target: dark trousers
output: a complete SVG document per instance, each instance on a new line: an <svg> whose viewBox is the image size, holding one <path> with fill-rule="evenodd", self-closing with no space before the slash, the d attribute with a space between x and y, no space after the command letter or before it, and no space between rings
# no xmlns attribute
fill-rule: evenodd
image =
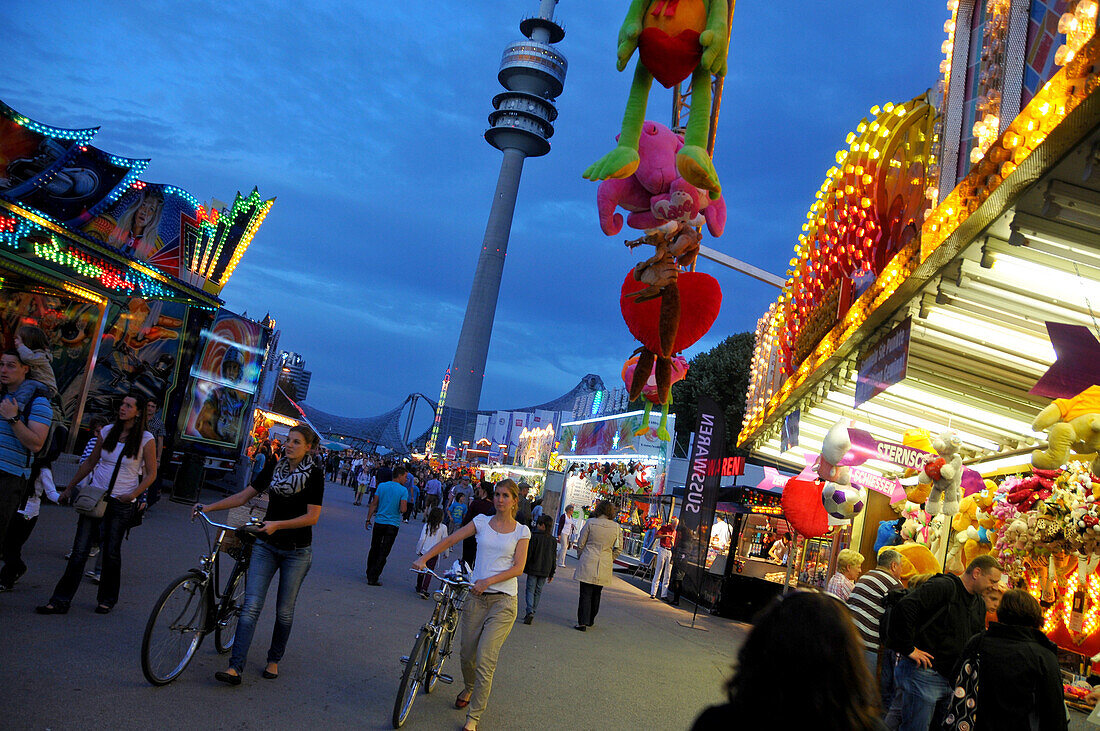
<svg viewBox="0 0 1100 731"><path fill-rule="evenodd" d="M24 574L27 568L21 557L21 549L31 534L38 520L38 516L28 519L18 515L9 524L2 548L2 558L4 565L0 570L0 585L11 586Z"/></svg>
<svg viewBox="0 0 1100 731"><path fill-rule="evenodd" d="M584 582L579 582L580 586L580 590L578 608L578 624L582 626L593 626L594 620L598 613L600 604L600 599L603 587L601 585L591 584Z"/></svg>
<svg viewBox="0 0 1100 731"><path fill-rule="evenodd" d="M27 486L27 479L19 475L14 475L0 470L0 545L3 545L6 531L23 501Z"/></svg>
<svg viewBox="0 0 1100 731"><path fill-rule="evenodd" d="M121 545L127 526L137 503L124 503L109 497L103 518L93 518L83 514L79 515L72 551L64 573L54 590L50 603L58 608L69 606L81 581L90 549L96 543L101 525L103 529L103 569L97 597L99 604L113 607L117 601L120 587Z"/></svg>
<svg viewBox="0 0 1100 731"><path fill-rule="evenodd" d="M424 573L419 575L418 575L416 588L418 592L427 592L433 577L430 574ZM426 562L426 567L429 569L434 570L436 566L439 556L434 556Z"/></svg>
<svg viewBox="0 0 1100 731"><path fill-rule="evenodd" d="M369 582L378 582L398 532L398 526L376 523L373 528L371 547L368 555L366 573Z"/></svg>
<svg viewBox="0 0 1100 731"><path fill-rule="evenodd" d="M160 500L160 478L158 474L153 481L145 493L147 505L150 507Z"/></svg>
<svg viewBox="0 0 1100 731"><path fill-rule="evenodd" d="M476 537L464 539L462 549L462 558L463 562L472 568L475 565L477 549Z"/></svg>

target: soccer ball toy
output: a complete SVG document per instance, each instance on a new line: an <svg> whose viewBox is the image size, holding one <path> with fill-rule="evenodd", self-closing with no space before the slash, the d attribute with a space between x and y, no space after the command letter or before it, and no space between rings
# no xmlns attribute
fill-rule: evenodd
<svg viewBox="0 0 1100 731"><path fill-rule="evenodd" d="M842 485L827 481L822 491L822 503L827 513L832 517L843 520L851 520L863 510L866 500L866 493L861 489L851 485Z"/></svg>

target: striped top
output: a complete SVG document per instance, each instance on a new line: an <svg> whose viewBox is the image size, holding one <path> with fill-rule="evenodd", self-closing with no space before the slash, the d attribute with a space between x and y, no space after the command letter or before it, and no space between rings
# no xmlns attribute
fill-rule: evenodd
<svg viewBox="0 0 1100 731"><path fill-rule="evenodd" d="M888 591L903 588L901 582L888 572L879 567L862 576L855 584L847 600L847 605L866 649L877 650L880 645L880 623L884 610L884 600Z"/></svg>

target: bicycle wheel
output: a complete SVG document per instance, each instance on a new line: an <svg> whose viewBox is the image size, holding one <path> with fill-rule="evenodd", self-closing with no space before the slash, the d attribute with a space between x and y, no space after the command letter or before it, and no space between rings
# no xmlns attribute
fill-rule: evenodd
<svg viewBox="0 0 1100 731"><path fill-rule="evenodd" d="M143 636L141 654L142 670L145 677L152 685L164 685L172 681L180 675L190 662L205 635L205 579L202 575L190 573L178 578L167 587L157 601L148 619Z"/></svg>
<svg viewBox="0 0 1100 731"><path fill-rule="evenodd" d="M404 668L393 711L392 722L395 729L401 727L407 718L417 694L422 684L429 657L433 649L434 643L429 629L424 627L418 635Z"/></svg>
<svg viewBox="0 0 1100 731"><path fill-rule="evenodd" d="M243 603L245 584L245 572L234 570L219 606L215 631L215 645L218 652L223 654L230 651L234 643L236 629Z"/></svg>

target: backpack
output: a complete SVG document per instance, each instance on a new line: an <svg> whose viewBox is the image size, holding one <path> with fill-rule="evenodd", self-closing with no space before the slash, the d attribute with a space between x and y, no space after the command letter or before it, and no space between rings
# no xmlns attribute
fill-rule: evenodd
<svg viewBox="0 0 1100 731"><path fill-rule="evenodd" d="M889 624L892 616L892 612L899 602L911 593L920 589L918 587L913 589L907 588L889 590L884 597L884 611L880 620L880 643L885 647L890 647L888 642L889 636ZM944 604L925 622L920 626L913 638L918 638L948 609L948 604ZM928 581L934 581L938 577L933 577Z"/></svg>
<svg viewBox="0 0 1100 731"><path fill-rule="evenodd" d="M54 447L56 434L59 428L64 432L64 440L67 441L68 430L60 426L60 419L58 411L54 404L50 403L52 413L47 433L40 449L36 453L28 450L27 463L28 468L38 461L45 461ZM30 414L35 400L41 396L41 391L36 391L28 401L21 413L24 424L29 426ZM60 449L52 458L60 454ZM64 441L60 447L64 449ZM49 462L54 461L49 458Z"/></svg>

